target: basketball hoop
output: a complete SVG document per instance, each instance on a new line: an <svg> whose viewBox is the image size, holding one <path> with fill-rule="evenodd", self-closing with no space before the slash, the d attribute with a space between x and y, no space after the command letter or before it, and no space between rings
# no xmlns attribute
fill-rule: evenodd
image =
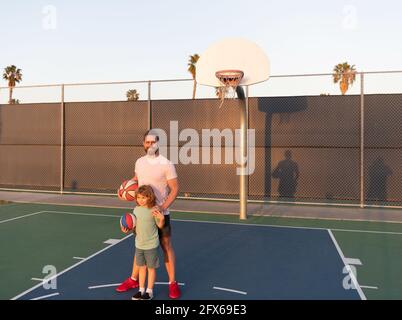
<svg viewBox="0 0 402 320"><path fill-rule="evenodd" d="M223 86L217 88L218 92L218 95L221 99L221 103L220 107L221 107L224 101L225 97L228 98L235 98L236 90L237 87L242 79L244 75L244 72L240 70L220 70L215 72L216 77L220 82ZM230 95L230 92L232 92L232 95Z"/></svg>

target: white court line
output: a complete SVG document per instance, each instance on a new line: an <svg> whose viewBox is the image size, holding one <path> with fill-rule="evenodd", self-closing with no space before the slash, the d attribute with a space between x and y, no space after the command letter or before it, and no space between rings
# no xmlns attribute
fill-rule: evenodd
<svg viewBox="0 0 402 320"><path fill-rule="evenodd" d="M402 224L402 221L383 220L351 219L344 219L332 217L331 218L315 217L286 216L278 215L271 215L261 216L261 214L253 214L248 214L252 217L264 217L287 218L305 219L314 220L329 220L336 221L359 222L381 222L397 224ZM2 205L4 206L21 203L24 204L39 204L56 206L77 207L103 208L112 209L124 209L133 210L133 207L116 206L108 205L82 204L75 204L51 202L42 201L32 202L17 200L12 200L13 204ZM199 213L225 215L231 215L238 216L240 212L224 212L201 210L203 211L191 210L169 209L170 212ZM292 204L323 206L323 204L303 202L292 202ZM345 204L326 204L324 205L346 207L351 205ZM266 204L273 204L277 203L282 204L289 204L289 202L277 201L272 201ZM54 191L45 191L25 190L31 192L58 193ZM4 191L8 190L17 191L24 191L20 189L0 189ZM369 208L382 208L382 206L370 205ZM398 206L387 206L387 208L392 208L401 209ZM251 201L250 204L261 203L258 201ZM238 200L228 200L232 202L238 202ZM65 193L75 195L76 193L69 193ZM97 195L93 193L88 193L92 195ZM103 194L109 196L112 194ZM190 201L192 199L186 199ZM225 200L224 198L219 200ZM402 233L395 233L398 234L402 234Z"/></svg>
<svg viewBox="0 0 402 320"><path fill-rule="evenodd" d="M188 210L170 209L169 208L169 212L186 213L195 213L200 214L198 213L205 214L223 215L232 215L237 216L240 214L237 212L226 212L210 211L206 211Z"/></svg>
<svg viewBox="0 0 402 320"><path fill-rule="evenodd" d="M206 221L190 220L176 219L172 219L172 221L187 222L205 223L218 224L235 225L250 226L267 227L278 228L301 229L310 230L325 230L323 231L329 230L326 228L312 227L292 226L276 225L258 224L240 223L236 223L213 221ZM7 220L1 221L0 222L1 223L33 215L41 213L57 213L74 215L91 216L109 217L120 218L120 215L95 214L90 214L73 212L57 211L49 211L45 210L28 215L15 218ZM383 234L398 235L402 235L402 232L393 232L369 230L340 229L330 229L330 230L338 232L351 232L362 233Z"/></svg>
<svg viewBox="0 0 402 320"><path fill-rule="evenodd" d="M122 216L118 215L114 215L100 214L96 214L80 213L74 212L56 211L50 211L46 210L41 212L48 213L58 213L72 215L90 216L110 217L119 218Z"/></svg>
<svg viewBox="0 0 402 320"><path fill-rule="evenodd" d="M398 235L402 235L402 233L400 232L395 232L379 231L361 230L357 230L339 229L331 229L332 231L347 232L364 233L381 234Z"/></svg>
<svg viewBox="0 0 402 320"><path fill-rule="evenodd" d="M204 221L194 220L172 219L172 221L186 222L201 223L220 224L233 225L250 226L261 227L284 228L294 229L317 230L321 230L325 231L329 230L343 232L353 232L368 233L383 234L402 235L402 232L396 232L376 231L364 230L342 229L332 229L316 227L289 226L279 225L256 224L246 223L225 222L213 221Z"/></svg>
<svg viewBox="0 0 402 320"><path fill-rule="evenodd" d="M326 231L329 228L311 227L294 226L276 225L259 224L241 223L236 223L213 221L202 221L194 220L172 219L172 221L187 222L213 223L218 224L238 225L249 226L257 226L261 227L266 226L266 227L285 228L296 229L317 230L322 230ZM383 234L398 235L402 235L402 232L393 232L370 230L365 230L343 229L331 229L329 230L340 232L351 232L364 233ZM55 213L59 213L75 215L92 216L96 216L111 217L120 218L120 215L95 214L89 214L72 212L56 211L40 211L42 212ZM189 211L187 212L200 213L208 213L210 212L198 211L200 212L194 211ZM175 212L175 210L170 210L171 212ZM177 212L185 212L181 210Z"/></svg>
<svg viewBox="0 0 402 320"><path fill-rule="evenodd" d="M67 268L59 273L47 279L49 281L69 271L83 263L87 261L105 251L110 249L111 248L117 244L113 244L102 249L88 257ZM41 283L19 294L11 299L11 300L15 300L23 296L40 287L42 285ZM132 236L133 236L133 234L129 234L129 235L121 239L120 242L121 242L127 239Z"/></svg>
<svg viewBox="0 0 402 320"><path fill-rule="evenodd" d="M363 300L367 300L367 299L362 290L353 271L349 268L345 268L347 269L351 280L359 295L362 301ZM342 260L345 267L348 266L344 255L332 232L328 228L328 232Z"/></svg>
<svg viewBox="0 0 402 320"><path fill-rule="evenodd" d="M36 215L42 213L57 213L73 215L89 216L93 216L108 217L120 218L121 217L116 215L96 214L76 213L72 212L54 211L50 211L44 210L46 211L41 211L25 215L9 219L3 220L0 221L0 225L2 223L4 223L27 217Z"/></svg>
<svg viewBox="0 0 402 320"><path fill-rule="evenodd" d="M83 260L86 258L80 257L73 257L73 259L79 260Z"/></svg>
<svg viewBox="0 0 402 320"><path fill-rule="evenodd" d="M373 286L365 286L361 285L360 287L362 288L369 289L373 289L377 290L380 288Z"/></svg>
<svg viewBox="0 0 402 320"><path fill-rule="evenodd" d="M91 290L94 289L110 287L116 287L122 283L116 283L114 284L109 284L101 285L91 286L87 288ZM170 283L168 282L155 282L155 285L167 285ZM184 283L178 283L178 285L183 286L186 284Z"/></svg>
<svg viewBox="0 0 402 320"><path fill-rule="evenodd" d="M155 284L162 285L169 285L169 282L155 282ZM178 282L177 284L180 286L185 286L185 283Z"/></svg>
<svg viewBox="0 0 402 320"><path fill-rule="evenodd" d="M51 294L43 296L37 297L29 300L39 300L44 299L55 296L57 296L61 293L53 293L55 294Z"/></svg>
<svg viewBox="0 0 402 320"><path fill-rule="evenodd" d="M44 285L49 283L50 282L46 279L35 278L31 278L31 280L36 281L42 282L41 283L41 285Z"/></svg>
<svg viewBox="0 0 402 320"><path fill-rule="evenodd" d="M109 239L103 242L106 244L108 244L112 245L116 244L120 242L120 239Z"/></svg>
<svg viewBox="0 0 402 320"><path fill-rule="evenodd" d="M235 290L226 288L219 287L215 287L214 285L213 289L224 291L232 292L240 294L247 295L247 292Z"/></svg>
<svg viewBox="0 0 402 320"><path fill-rule="evenodd" d="M48 202L42 201L34 202L18 201L14 201L13 199L13 204L17 203L30 204L39 204L56 206L77 207L78 207L101 208L131 210L132 211L134 206L126 206L128 207L120 206L107 206L103 205L85 204L76 204ZM201 210L203 211L191 210L169 209L169 212L173 212L194 213L215 214L219 214L232 215L238 216L240 214L237 212L225 212L211 211ZM20 191L19 188L18 191Z"/></svg>
<svg viewBox="0 0 402 320"><path fill-rule="evenodd" d="M5 220L1 220L0 223L4 223L27 217L36 215L44 212L45 211L40 211L38 212L37 212L21 216Z"/></svg>
<svg viewBox="0 0 402 320"><path fill-rule="evenodd" d="M345 258L345 262L349 265L359 265L359 266L363 265L360 259L352 258Z"/></svg>
<svg viewBox="0 0 402 320"><path fill-rule="evenodd" d="M103 285L91 286L87 288L91 290L94 289L102 288L111 287L116 287L120 285L122 283L116 283L114 284L107 284Z"/></svg>

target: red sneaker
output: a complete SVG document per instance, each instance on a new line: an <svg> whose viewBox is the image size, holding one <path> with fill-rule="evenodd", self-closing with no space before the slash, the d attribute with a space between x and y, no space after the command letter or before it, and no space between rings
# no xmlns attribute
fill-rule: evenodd
<svg viewBox="0 0 402 320"><path fill-rule="evenodd" d="M175 299L179 298L181 293L180 294L180 289L177 282L175 281L169 284L169 298L174 299Z"/></svg>
<svg viewBox="0 0 402 320"><path fill-rule="evenodd" d="M124 292L129 290L135 288L139 287L139 285L138 281L131 279L131 277L129 277L119 286L116 289L117 292Z"/></svg>

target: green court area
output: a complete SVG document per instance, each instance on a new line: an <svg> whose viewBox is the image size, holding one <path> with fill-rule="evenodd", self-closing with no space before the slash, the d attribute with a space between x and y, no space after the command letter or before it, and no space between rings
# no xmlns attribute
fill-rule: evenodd
<svg viewBox="0 0 402 320"><path fill-rule="evenodd" d="M38 284L38 279L42 279L48 275L45 266L53 266L60 272L110 245L104 241L121 239L127 236L119 230L119 218L127 209L19 203L3 203L0 207L0 284L0 299L10 299ZM221 223L252 224L306 228L330 229L349 264L355 266L359 283L367 299L402 299L402 278L399 273L402 268L402 224L373 222L286 218L262 216L251 216L247 221L240 221L238 217L233 215L183 212L172 212L172 220L184 220L205 221ZM180 265L180 254L176 262ZM214 205L211 201L211 212ZM187 245L191 246L191 238Z"/></svg>

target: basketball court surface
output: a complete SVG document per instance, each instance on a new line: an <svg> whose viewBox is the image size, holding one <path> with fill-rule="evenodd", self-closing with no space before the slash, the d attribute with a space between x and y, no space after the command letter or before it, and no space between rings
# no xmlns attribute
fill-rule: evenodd
<svg viewBox="0 0 402 320"><path fill-rule="evenodd" d="M230 299L251 299L255 300L278 299L341 299L402 298L402 286L398 276L401 265L400 252L402 245L402 225L392 224L264 217L250 217L245 223L233 215L181 212L172 212L173 240L177 258L177 277L182 293L181 300ZM134 240L132 234L126 235L119 230L119 219L126 209L13 203L0 206L1 267L2 287L0 293L2 299L42 300L47 299L95 299L128 300L135 293L136 289L123 293L116 293L115 288L130 274L134 252ZM164 266L160 265L154 290L154 300L168 300L167 276Z"/></svg>

